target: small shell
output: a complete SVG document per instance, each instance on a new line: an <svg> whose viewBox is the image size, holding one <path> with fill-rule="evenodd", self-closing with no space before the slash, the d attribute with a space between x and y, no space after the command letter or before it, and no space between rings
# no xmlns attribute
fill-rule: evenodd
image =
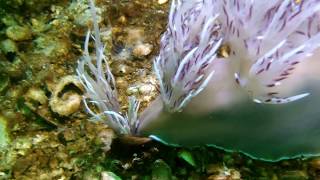
<svg viewBox="0 0 320 180"><path fill-rule="evenodd" d="M51 108L53 112L57 113L62 116L67 116L79 110L82 98L77 92L71 91L64 92L66 86L70 85L74 85L74 86L82 91L83 91L83 88L80 82L76 77L72 76L65 76L67 77L63 77L53 90L53 93L49 103Z"/></svg>
<svg viewBox="0 0 320 180"><path fill-rule="evenodd" d="M152 84L147 84L143 83L145 84L140 84L138 88L139 88L139 93L143 95L148 95L155 91L156 91L156 87Z"/></svg>
<svg viewBox="0 0 320 180"><path fill-rule="evenodd" d="M133 55L137 57L140 57L149 55L152 51L153 47L152 45L148 43L143 43L145 44L139 44L134 47L133 51Z"/></svg>

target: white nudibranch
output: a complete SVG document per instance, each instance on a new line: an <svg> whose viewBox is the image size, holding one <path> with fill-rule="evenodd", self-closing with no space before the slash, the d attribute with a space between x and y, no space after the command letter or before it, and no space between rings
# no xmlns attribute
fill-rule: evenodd
<svg viewBox="0 0 320 180"><path fill-rule="evenodd" d="M291 102L303 98L309 94L305 93L288 97L283 97L282 92L277 88L281 85L285 86L285 82L294 72L297 66L314 52L320 45L320 0L303 0L299 1L289 0L274 0L270 1L250 0L214 0L214 11L220 13L218 20L221 22L224 42L229 44L232 50L228 58L233 65L236 82L248 91L255 102L264 103L278 104Z"/></svg>
<svg viewBox="0 0 320 180"><path fill-rule="evenodd" d="M218 48L223 44L230 46L231 52L226 59L231 61L234 72L235 82L248 91L254 102L276 104L286 103L297 100L310 94L304 93L284 98L277 87L285 83L284 81L292 74L299 63L311 55L313 51L319 47L320 37L320 21L319 14L320 0L299 1L287 0L276 0L268 2L253 0L230 0L198 0L194 1L174 0L172 3L168 23L168 27L161 40L161 47L160 52L154 63L154 68L160 82L161 94L166 108L170 111L181 111L186 104L194 97L198 95L207 85L214 72L214 66L212 62L217 60L216 56Z"/></svg>
<svg viewBox="0 0 320 180"><path fill-rule="evenodd" d="M159 55L154 62L154 68L160 82L161 95L166 109L171 112L178 112L182 110L191 99L199 94L206 86L214 73L214 69L212 69L212 63L216 58L217 51L221 44L222 40L220 35L221 31L221 26L217 22L218 14L211 9L214 5L213 1L209 0L195 0L191 1L181 0L173 0L171 7L167 31L164 34L161 39L161 46Z"/></svg>
<svg viewBox="0 0 320 180"><path fill-rule="evenodd" d="M154 70L160 83L161 100L157 99L158 104L149 106L146 111L155 112L155 106L161 105L158 109L162 113L162 103L168 112L181 112L192 98L198 95L208 84L215 72L215 61L222 61L218 58L224 58L230 62L225 70L236 80L225 83L235 83L248 92L254 102L259 103L281 104L301 99L310 94L304 93L288 97L279 89L294 72L297 67L320 46L320 0L273 0L269 1L255 0L173 0L170 11L167 30L162 36L159 55L154 59ZM138 114L139 103L133 96L129 100L129 109L126 117L120 113L120 106L118 102L114 78L108 66L107 58L104 54L104 47L101 43L95 9L92 1L90 0L90 8L92 12L94 31L92 38L95 42L95 57L90 56L88 48L91 32L86 35L84 53L79 62L77 72L86 90L84 103L88 112L97 120L103 120L112 128L120 134L127 134L134 135L140 132L141 124L149 123L154 118L158 118L158 114L151 115L146 119L139 119ZM217 57L220 48L228 45L228 54L222 57Z"/></svg>

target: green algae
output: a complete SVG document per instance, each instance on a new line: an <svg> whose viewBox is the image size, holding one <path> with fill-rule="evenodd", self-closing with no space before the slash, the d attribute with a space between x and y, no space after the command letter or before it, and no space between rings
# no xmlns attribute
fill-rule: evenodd
<svg viewBox="0 0 320 180"><path fill-rule="evenodd" d="M0 94L4 92L8 87L10 83L10 80L8 76L0 75Z"/></svg>
<svg viewBox="0 0 320 180"><path fill-rule="evenodd" d="M32 36L31 31L28 26L22 26L15 25L11 26L6 29L6 33L7 37L15 41L22 41L31 39Z"/></svg>
<svg viewBox="0 0 320 180"><path fill-rule="evenodd" d="M178 157L184 160L192 166L196 167L194 166L196 166L196 163L193 156L191 152L186 150L182 150L178 152Z"/></svg>
<svg viewBox="0 0 320 180"><path fill-rule="evenodd" d="M172 179L172 175L171 168L162 160L160 159L155 161L152 168L151 179L156 180L170 180Z"/></svg>
<svg viewBox="0 0 320 180"><path fill-rule="evenodd" d="M16 44L13 40L7 39L5 40L0 42L0 48L4 54L13 53L14 53L18 52L18 48Z"/></svg>
<svg viewBox="0 0 320 180"><path fill-rule="evenodd" d="M10 142L9 133L9 131L7 125L7 119L6 119L2 116L0 114L0 150L2 150L7 147Z"/></svg>

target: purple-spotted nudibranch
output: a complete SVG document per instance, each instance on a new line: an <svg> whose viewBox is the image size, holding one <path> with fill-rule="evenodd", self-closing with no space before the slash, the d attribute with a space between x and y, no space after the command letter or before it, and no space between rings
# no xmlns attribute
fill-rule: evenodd
<svg viewBox="0 0 320 180"><path fill-rule="evenodd" d="M286 103L300 99L308 95L308 93L304 93L290 96L283 95L278 86L282 85L286 86L286 81L295 71L300 62L308 58L320 45L320 0L277 0L269 1L247 0L239 1L241 0L215 0L213 11L219 12L219 21L222 22L224 37L224 43L228 44L231 50L229 58L226 58L232 62L236 82L250 93L255 102L277 104Z"/></svg>
<svg viewBox="0 0 320 180"><path fill-rule="evenodd" d="M320 43L320 0L273 0L269 1L253 0L173 0L171 6L167 28L161 39L161 45L159 54L154 61L154 72L158 78L160 86L160 96L153 102L138 116L139 102L132 96L127 115L121 115L119 107L114 79L109 69L107 60L103 53L104 48L100 41L99 30L95 16L94 6L92 2L90 8L92 12L94 24L95 57L90 56L87 48L90 37L89 31L85 43L85 50L77 69L78 74L86 89L85 102L88 111L95 119L103 120L120 134L136 136L145 135L168 144L183 145L201 145L206 144L227 150L244 152L252 157L267 160L278 160L302 155L309 156L319 155L320 151L320 129L320 113L316 107L320 105L320 60L310 57L318 50ZM93 105L98 112L92 110L88 104ZM310 94L313 98L304 98Z"/></svg>

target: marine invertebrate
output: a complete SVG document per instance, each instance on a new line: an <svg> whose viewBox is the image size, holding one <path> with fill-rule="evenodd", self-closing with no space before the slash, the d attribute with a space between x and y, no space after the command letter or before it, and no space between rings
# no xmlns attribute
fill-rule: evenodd
<svg viewBox="0 0 320 180"><path fill-rule="evenodd" d="M318 68L320 61L306 60L319 46L320 39L319 0L300 1L286 0L275 0L267 3L262 1L252 0L237 1L201 0L190 1L184 0L173 0L169 16L168 27L161 40L161 47L159 55L154 62L154 69L160 83L161 96L156 99L138 118L137 111L139 104L133 97L131 101L128 116L123 116L120 112L113 75L111 73L100 41L98 25L94 19L94 36L96 52L95 58L90 56L87 48L90 36L89 31L85 43L85 53L79 63L77 71L87 91L85 103L87 110L95 119L103 120L120 134L146 135L168 144L193 145L206 144L228 150L242 151L252 157L267 160L276 160L295 157L302 155L309 156L319 155L320 144L318 140L320 133L319 113L316 105L320 104L320 79ZM194 114L187 110L188 106L207 107L208 111L198 114ZM221 47L227 47L230 52L225 53L224 60L217 56ZM195 105L199 96L206 96L206 101L214 101L209 105L203 101ZM314 98L310 99L301 99L310 93L300 93L301 89L311 93ZM213 93L202 92L218 86ZM91 1L91 9L94 18L94 7ZM283 105L260 105L262 103ZM300 94L291 96L292 92ZM279 86L284 82L287 86ZM218 71L217 75L213 74Z"/></svg>
<svg viewBox="0 0 320 180"><path fill-rule="evenodd" d="M216 57L217 51L222 42L222 38L220 35L220 24L216 23L218 15L215 11L210 11L210 7L214 6L213 1L207 1L198 0L194 1L173 1L170 12L167 31L163 35L161 39L161 47L160 52L154 63L154 68L160 82L161 96L167 110L174 112L182 110L191 99L199 94L205 87L214 73L212 66L212 61L214 61Z"/></svg>
<svg viewBox="0 0 320 180"><path fill-rule="evenodd" d="M107 60L107 58L104 54L104 47L101 41L99 28L94 5L92 0L90 0L89 3L93 22L95 49L95 56L91 57L88 49L91 33L89 30L85 40L84 49L84 53L79 62L77 69L77 73L86 91L84 98L84 103L87 111L94 117L93 120L98 120L106 122L106 124L112 128L119 134L135 134L138 126L137 114L139 107L139 102L133 97L129 97L129 105L127 115L122 115L120 111L120 106L117 99L117 91L115 85L115 80L110 70Z"/></svg>
<svg viewBox="0 0 320 180"><path fill-rule="evenodd" d="M151 123L142 128L143 134L152 134L152 138L173 145L194 145L207 144L227 150L241 151L255 158L266 160L276 160L301 156L309 157L318 155L320 145L317 140L320 134L318 117L319 113L316 107L320 103L319 94L320 87L316 85L320 82L318 70L319 61L309 58L320 45L319 0L308 1L278 0L267 2L252 0L239 1L235 0L230 1L208 0L194 2L177 0L172 3L171 15L169 17L169 28L175 14L180 14L174 10L187 14L182 10L189 6L198 7L196 2L201 3L209 3L211 12L219 14L215 20L220 26L220 35L223 39L221 44L231 49L225 58L223 66L216 67L215 61L218 65L219 59L213 60L210 65L214 68L219 68L222 73L214 75L221 77L208 83L206 90L219 86L219 91L224 93L219 98L216 89L212 95L208 91L194 97L188 106L209 109L205 112L196 115L186 109L182 112L164 116L159 115L157 124ZM168 73L169 68L162 66L155 66L171 78L165 79L161 75L159 79L164 84L171 84L175 71ZM182 27L182 23L177 22L172 27ZM175 103L174 99L170 99L168 103L164 97L166 104ZM308 95L312 93L312 98L302 98ZM283 104L281 105L261 105L261 103L268 104ZM180 33L179 40L183 41L180 31L175 31ZM206 96L200 101L196 101L201 96ZM163 93L166 98L171 96ZM199 29L196 34L202 34ZM176 87L168 86L172 90ZM222 102L217 102L218 97Z"/></svg>
<svg viewBox="0 0 320 180"><path fill-rule="evenodd" d="M320 7L319 0L298 1L288 0L283 1L275 0L271 2L253 1L249 0L241 1L234 0L232 1L215 1L214 6L216 11L220 12L219 21L223 22L224 42L228 44L232 50L228 59L233 63L234 75L237 83L246 89L257 103L265 103L278 104L291 102L302 98L310 94L304 93L292 96L284 95L278 87L286 81L294 72L297 66L299 66L304 59L311 56L315 49L319 47L320 43L320 18L319 13Z"/></svg>

